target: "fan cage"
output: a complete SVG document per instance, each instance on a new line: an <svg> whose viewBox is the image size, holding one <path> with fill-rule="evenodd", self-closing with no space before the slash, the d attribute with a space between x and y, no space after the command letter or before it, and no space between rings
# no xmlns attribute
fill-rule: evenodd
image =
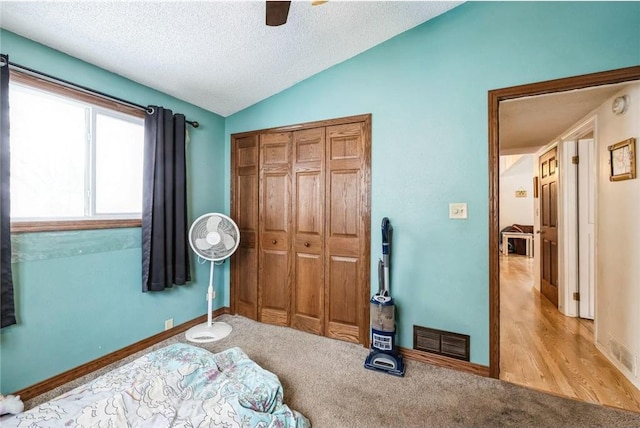
<svg viewBox="0 0 640 428"><path fill-rule="evenodd" d="M226 259L233 254L239 245L240 237L239 229L234 221L229 217L223 214L217 213L209 213L201 216L194 221L189 232L189 242L192 249L199 257L211 261L218 261ZM196 239L204 239L210 231L207 228L208 220L213 217L219 217L221 220L218 226L217 231L223 234L230 235L234 240L235 244L233 248L227 249L223 240L208 249L203 249L199 248L195 245Z"/></svg>

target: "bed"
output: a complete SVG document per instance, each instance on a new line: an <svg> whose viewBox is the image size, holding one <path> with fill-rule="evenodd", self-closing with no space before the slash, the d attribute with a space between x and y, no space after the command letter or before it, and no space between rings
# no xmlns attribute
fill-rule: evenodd
<svg viewBox="0 0 640 428"><path fill-rule="evenodd" d="M289 408L283 401L283 389L276 375L262 368L254 362L238 347L215 354L193 345L178 343L149 353L132 362L115 369L44 404L0 422L1 427L155 427L208 427L212 426L252 428L283 427L311 427L309 421L300 413Z"/></svg>

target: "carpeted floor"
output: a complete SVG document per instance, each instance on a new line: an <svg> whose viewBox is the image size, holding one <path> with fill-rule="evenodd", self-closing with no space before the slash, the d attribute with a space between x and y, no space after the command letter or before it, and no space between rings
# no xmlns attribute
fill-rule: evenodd
<svg viewBox="0 0 640 428"><path fill-rule="evenodd" d="M368 351L360 346L309 334L292 329L261 324L242 317L226 315L218 318L234 326L230 336L218 342L199 345L215 353L233 346L238 346L260 365L278 375L284 387L286 403L309 418L313 426L318 428L377 427L640 427L640 414L584 403L531 390L501 381L406 360L406 376L401 378L363 369L363 363ZM139 357L140 353L25 403L29 408L48 400L113 368ZM145 351L159 348L178 341L187 342L181 333Z"/></svg>

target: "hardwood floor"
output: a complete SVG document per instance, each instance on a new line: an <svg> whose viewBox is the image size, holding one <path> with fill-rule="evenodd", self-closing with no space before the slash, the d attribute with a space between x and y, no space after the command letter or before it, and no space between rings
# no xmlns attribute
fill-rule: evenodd
<svg viewBox="0 0 640 428"><path fill-rule="evenodd" d="M500 379L532 388L588 402L640 412L640 391L619 372L595 347L593 321L563 316L533 285L533 258L511 255L507 257L500 256L501 344Z"/></svg>

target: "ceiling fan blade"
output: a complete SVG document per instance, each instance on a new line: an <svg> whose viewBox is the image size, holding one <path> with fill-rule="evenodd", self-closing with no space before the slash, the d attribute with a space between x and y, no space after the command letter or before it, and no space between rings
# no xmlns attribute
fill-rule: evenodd
<svg viewBox="0 0 640 428"><path fill-rule="evenodd" d="M266 1L266 25L271 26L279 26L285 24L287 21L291 1Z"/></svg>

